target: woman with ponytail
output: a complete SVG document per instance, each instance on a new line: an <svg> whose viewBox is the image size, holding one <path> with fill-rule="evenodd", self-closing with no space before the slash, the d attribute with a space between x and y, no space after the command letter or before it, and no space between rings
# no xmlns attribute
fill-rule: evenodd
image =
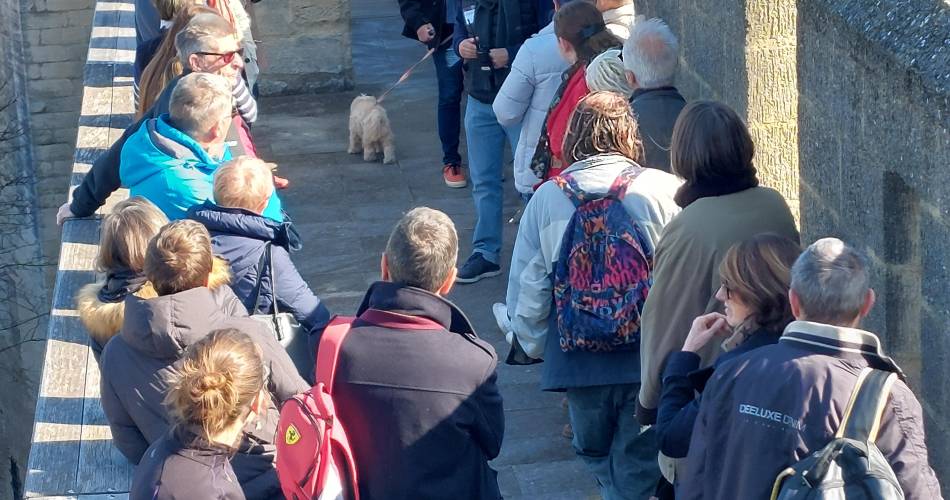
<svg viewBox="0 0 950 500"><path fill-rule="evenodd" d="M244 427L252 424L267 408L270 396L265 389L266 374L260 349L249 336L235 329L212 331L208 336L188 347L168 381L169 386L164 401L171 419L171 426L168 432L149 447L136 470L130 493L130 500L167 500L187 498L242 500L246 498L230 462L242 442Z"/></svg>
<svg viewBox="0 0 950 500"><path fill-rule="evenodd" d="M556 12L554 20L555 30L561 55L570 65L556 94L549 110L531 165L532 171L543 181L555 176L572 162L565 160L562 149L569 122L578 102L590 92L586 82L586 67L597 56L609 49L622 47L622 41L608 31L601 14L593 4L581 1L566 4Z"/></svg>

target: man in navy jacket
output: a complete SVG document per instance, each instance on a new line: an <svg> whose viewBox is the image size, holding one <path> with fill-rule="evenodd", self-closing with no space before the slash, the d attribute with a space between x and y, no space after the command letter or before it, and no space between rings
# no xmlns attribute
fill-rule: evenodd
<svg viewBox="0 0 950 500"><path fill-rule="evenodd" d="M826 445L833 439L860 372L867 367L901 373L895 362L883 354L878 337L857 327L875 303L864 257L838 239L826 238L813 243L793 265L789 299L796 320L787 327L779 343L753 350L719 366L706 386L690 444L687 471L678 481L677 498L712 500L768 498L778 473ZM921 406L903 379L893 384L875 444L890 463L907 500L942 499L938 482L928 460Z"/></svg>
<svg viewBox="0 0 950 500"><path fill-rule="evenodd" d="M334 388L334 401L339 418L347 432L358 469L360 497L366 500L440 498L458 500L496 500L501 498L495 472L487 462L499 455L504 431L503 401L496 384L497 356L491 345L477 337L470 322L454 304L442 297L450 291L456 276L457 236L452 221L442 212L420 206L403 216L392 232L381 262L383 281L372 284L358 311L358 317L342 346Z"/></svg>

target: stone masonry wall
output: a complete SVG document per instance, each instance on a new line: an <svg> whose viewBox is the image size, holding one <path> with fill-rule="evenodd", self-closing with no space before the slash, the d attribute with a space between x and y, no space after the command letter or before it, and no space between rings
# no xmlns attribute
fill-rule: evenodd
<svg viewBox="0 0 950 500"><path fill-rule="evenodd" d="M950 10L938 0L864 2L832 0L800 1L798 14L799 140L803 236L807 242L825 235L836 235L863 248L873 263L872 283L877 293L877 304L865 325L880 333L885 349L901 364L924 409L930 459L942 482L944 496L950 497L950 370L950 268L950 46L946 40L950 29Z"/></svg>
<svg viewBox="0 0 950 500"><path fill-rule="evenodd" d="M249 4L248 9L253 20L252 27L258 46L258 57L262 75L259 85L261 95L274 95L308 93L340 90L352 88L354 82L351 53L350 14L350 0L289 0L280 2L263 2L256 4Z"/></svg>
<svg viewBox="0 0 950 500"><path fill-rule="evenodd" d="M46 273L51 283L59 250L60 230L55 221L56 210L66 199L66 190L71 169L82 95L83 68L90 39L94 0L19 0L21 11L33 149L33 156L37 173L36 189L39 197L41 237L46 260L50 265Z"/></svg>
<svg viewBox="0 0 950 500"><path fill-rule="evenodd" d="M798 215L797 87L795 58L796 10L795 0L722 0L715 2L700 0L634 0L638 14L661 18L668 23L679 39L681 47L681 62L676 84L688 100L711 99L725 102L746 119L756 146L755 163L763 183L777 189L786 197L794 215Z"/></svg>

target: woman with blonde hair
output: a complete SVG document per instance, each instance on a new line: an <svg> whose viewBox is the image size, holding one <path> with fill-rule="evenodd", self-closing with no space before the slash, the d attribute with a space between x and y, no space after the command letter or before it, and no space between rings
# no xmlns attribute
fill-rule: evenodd
<svg viewBox="0 0 950 500"><path fill-rule="evenodd" d="M240 445L245 427L266 411L270 397L265 388L267 376L260 348L249 336L236 329L215 330L188 348L169 379L164 403L168 409L172 424L168 432L149 447L136 469L130 492L130 499L157 500L185 498L198 498L243 500L245 495L230 462Z"/></svg>
<svg viewBox="0 0 950 500"><path fill-rule="evenodd" d="M632 418L639 381L639 352L634 348L601 352L586 350L563 350L554 298L554 272L566 230L574 219L575 211L589 201L610 197L619 201L640 238L640 245L649 262L661 231L679 210L673 198L681 182L671 174L639 166L642 151L636 123L627 101L622 95L610 92L595 92L582 99L571 118L564 142L563 155L570 166L563 171L558 181L543 183L528 203L520 223L511 264L507 295L507 311L501 306L496 318L506 331L510 343L521 346L529 358L543 358L541 390L566 392L576 453L585 461L601 486L603 498L646 498L658 480L655 439L651 432L642 433ZM636 318L624 317L624 327ZM602 273L601 269L591 269L591 274Z"/></svg>
<svg viewBox="0 0 950 500"><path fill-rule="evenodd" d="M145 277L144 268L145 255L148 243L168 221L164 214L150 202L141 197L133 197L116 204L112 212L103 219L100 230L100 240L96 266L98 271L105 274L105 278L81 288L76 298L79 317L91 337L91 347L97 360L107 342L117 333L123 324L126 298L131 295L144 299L153 298L158 295ZM230 277L227 263L220 259L214 260L209 286L216 287L229 284Z"/></svg>
<svg viewBox="0 0 950 500"><path fill-rule="evenodd" d="M672 458L682 458L687 455L694 422L698 413L700 398L694 395L700 392L716 366L760 347L776 343L786 327L793 319L788 298L791 268L801 251L799 244L785 237L770 233L764 233L732 246L728 251L719 266L720 287L714 298L724 305L724 313L714 312L695 318L681 351L672 353L666 363L656 427L660 452ZM701 358L698 352L717 338L722 339L721 346L725 353L719 356L713 366L699 372Z"/></svg>

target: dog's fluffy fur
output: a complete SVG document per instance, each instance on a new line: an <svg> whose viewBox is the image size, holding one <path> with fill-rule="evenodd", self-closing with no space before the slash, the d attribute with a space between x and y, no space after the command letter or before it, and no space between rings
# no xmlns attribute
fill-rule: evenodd
<svg viewBox="0 0 950 500"><path fill-rule="evenodd" d="M379 154L383 153L383 163L390 164L396 162L394 139L387 113L373 96L360 95L353 100L350 107L349 130L349 153L354 154L363 152L364 161L375 161Z"/></svg>

